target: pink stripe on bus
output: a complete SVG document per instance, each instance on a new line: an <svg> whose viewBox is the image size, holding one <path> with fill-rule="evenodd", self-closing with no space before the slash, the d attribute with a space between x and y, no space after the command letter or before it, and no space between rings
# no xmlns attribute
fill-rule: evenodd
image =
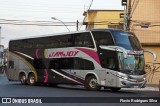
<svg viewBox="0 0 160 106"><path fill-rule="evenodd" d="M45 75L45 78L44 83L47 83L48 81L48 73L47 69L44 69L46 77Z"/></svg>
<svg viewBox="0 0 160 106"><path fill-rule="evenodd" d="M39 51L37 48L35 54L37 59L39 59L38 53Z"/></svg>
<svg viewBox="0 0 160 106"><path fill-rule="evenodd" d="M96 51L95 53L95 51L83 48L75 48L85 53L95 60L100 66L100 62L99 57L97 53Z"/></svg>

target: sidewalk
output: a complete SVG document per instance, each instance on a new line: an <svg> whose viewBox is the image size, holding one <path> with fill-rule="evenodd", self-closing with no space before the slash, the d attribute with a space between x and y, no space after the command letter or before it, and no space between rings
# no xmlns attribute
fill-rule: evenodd
<svg viewBox="0 0 160 106"><path fill-rule="evenodd" d="M5 76L5 73L0 73L0 77L3 76Z"/></svg>
<svg viewBox="0 0 160 106"><path fill-rule="evenodd" d="M147 84L145 88L123 88L124 90L128 90L126 89L131 90L144 91L159 91L159 85L157 85Z"/></svg>

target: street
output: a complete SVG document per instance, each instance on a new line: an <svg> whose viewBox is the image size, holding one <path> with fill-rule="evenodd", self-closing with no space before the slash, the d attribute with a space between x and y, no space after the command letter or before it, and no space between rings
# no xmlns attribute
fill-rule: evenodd
<svg viewBox="0 0 160 106"><path fill-rule="evenodd" d="M114 99L114 97L159 97L159 93L157 88L149 87L144 88L143 90L138 88L130 89L123 89L118 92L112 92L111 90L107 89L103 89L99 91L88 91L81 86L69 85L60 85L57 87L53 87L41 85L37 86L21 85L20 82L9 82L5 76L0 76L0 96L3 97L113 97L110 99ZM66 103L69 105L75 105L75 103ZM95 103L93 101L92 105L96 105L97 103L93 104ZM112 106L114 106L114 103L111 103ZM153 104L159 106L157 105L159 104L155 103ZM79 103L76 105L80 105ZM47 105L51 105L51 102L50 104ZM63 102L61 105L64 104ZM83 103L82 103L83 105L85 104ZM105 105L104 102L103 104ZM122 102L121 105L123 104ZM132 105L134 104L129 104ZM141 105L143 104L138 104ZM56 102L55 104L57 104ZM148 103L147 105L149 105Z"/></svg>

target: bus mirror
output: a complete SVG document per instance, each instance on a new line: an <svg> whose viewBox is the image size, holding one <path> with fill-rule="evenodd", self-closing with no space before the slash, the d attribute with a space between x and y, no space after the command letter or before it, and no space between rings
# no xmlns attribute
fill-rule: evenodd
<svg viewBox="0 0 160 106"><path fill-rule="evenodd" d="M127 58L127 50L122 47L118 46L107 46L102 45L98 46L102 49L104 49L113 51L122 52L124 54L124 58Z"/></svg>
<svg viewBox="0 0 160 106"><path fill-rule="evenodd" d="M115 46L108 46L100 45L99 47L102 49L114 51L117 49L113 47Z"/></svg>
<svg viewBox="0 0 160 106"><path fill-rule="evenodd" d="M156 53L150 50L144 50L144 52L147 52L152 54L153 56L153 60L156 61L157 60L157 56Z"/></svg>
<svg viewBox="0 0 160 106"><path fill-rule="evenodd" d="M127 58L127 52L124 48L120 47L121 48L116 48L117 53L118 52L122 52L124 56L124 58Z"/></svg>

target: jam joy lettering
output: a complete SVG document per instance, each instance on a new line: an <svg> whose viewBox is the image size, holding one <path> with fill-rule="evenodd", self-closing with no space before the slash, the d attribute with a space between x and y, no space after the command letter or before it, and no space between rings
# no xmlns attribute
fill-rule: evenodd
<svg viewBox="0 0 160 106"><path fill-rule="evenodd" d="M50 57L48 58L55 57L73 57L77 55L79 51L70 51L62 52L64 51L60 51L56 52L53 52L48 55Z"/></svg>

